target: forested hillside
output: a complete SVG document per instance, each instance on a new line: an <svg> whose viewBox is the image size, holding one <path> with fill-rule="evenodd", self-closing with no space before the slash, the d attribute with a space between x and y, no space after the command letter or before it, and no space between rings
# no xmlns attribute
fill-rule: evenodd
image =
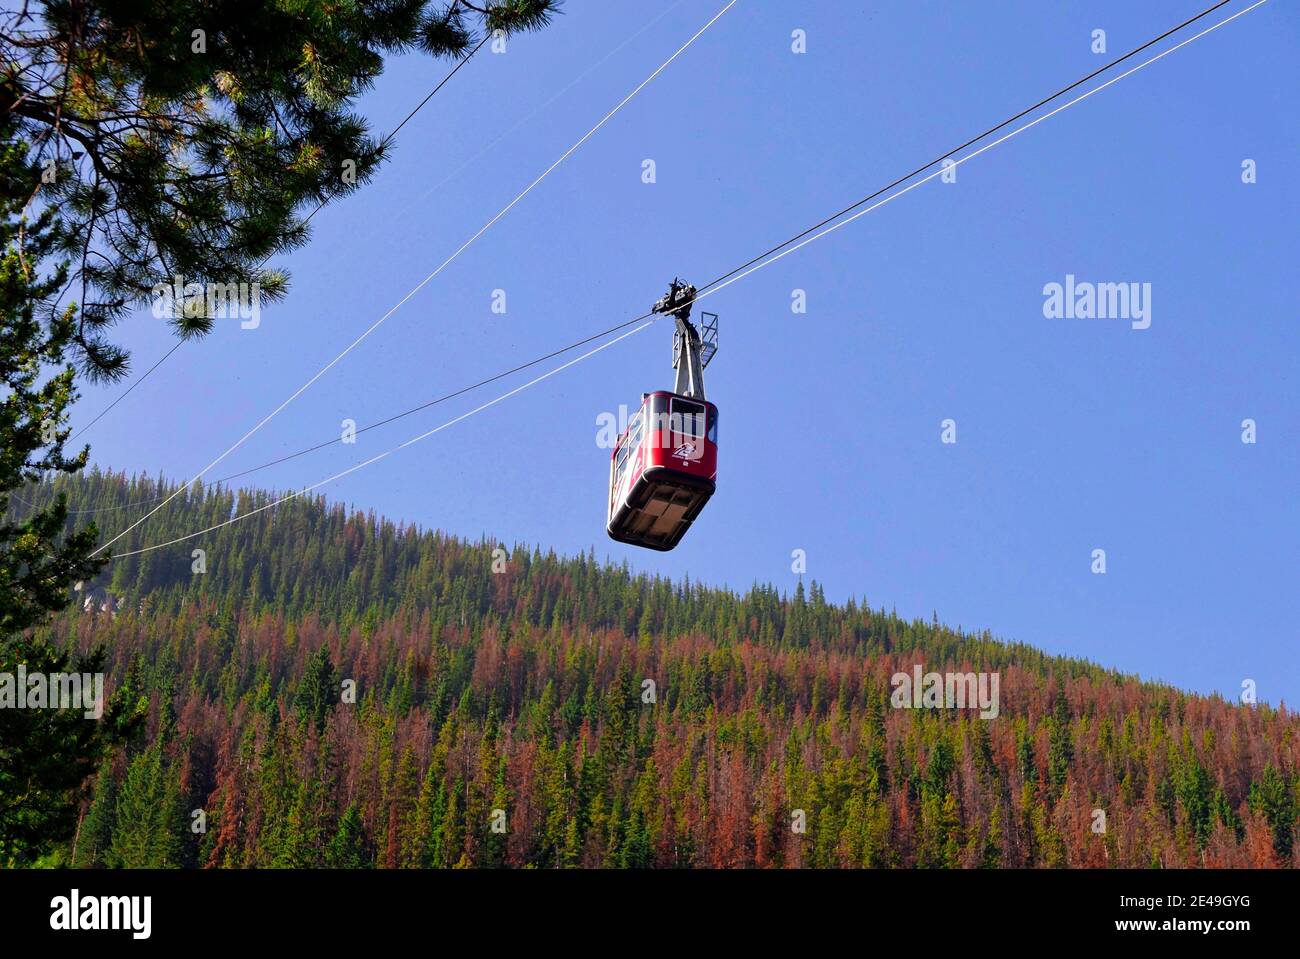
<svg viewBox="0 0 1300 959"><path fill-rule="evenodd" d="M56 858L82 866L275 867L759 867L1292 866L1300 785L1298 722L1283 708L1238 705L1139 681L1093 665L855 604L829 605L814 582L785 593L760 585L743 594L634 574L590 556L567 559L516 545L466 542L303 498L173 547L113 561L40 635L81 650L104 645L110 690L125 687L148 699L148 719L137 743L113 756L88 785L75 841ZM175 487L93 473L24 492L30 504L66 491L75 519L112 535ZM998 673L1001 715L983 720L974 709L893 709L889 677L920 664L925 670ZM265 493L191 490L113 548L119 553L204 528L271 500Z"/></svg>

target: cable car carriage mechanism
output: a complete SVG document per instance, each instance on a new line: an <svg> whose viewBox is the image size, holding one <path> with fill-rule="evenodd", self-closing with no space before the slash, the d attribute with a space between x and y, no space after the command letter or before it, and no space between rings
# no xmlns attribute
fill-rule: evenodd
<svg viewBox="0 0 1300 959"><path fill-rule="evenodd" d="M639 410L630 418L611 455L607 531L614 540L663 551L674 549L716 490L717 458L717 407L705 399L703 371L717 351L717 314L701 313L700 328L690 321L690 308L697 294L696 287L674 278L667 294L654 304L654 312L673 316L676 323L673 346L674 390L643 393Z"/></svg>

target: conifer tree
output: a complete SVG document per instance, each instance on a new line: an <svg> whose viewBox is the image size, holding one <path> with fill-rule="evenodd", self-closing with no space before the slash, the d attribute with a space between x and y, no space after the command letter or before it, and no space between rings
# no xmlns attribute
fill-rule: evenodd
<svg viewBox="0 0 1300 959"><path fill-rule="evenodd" d="M1273 849L1280 860L1288 860L1292 853L1297 816L1297 806L1294 791L1271 762L1265 768L1260 778L1251 784L1249 792L1249 807L1252 812L1263 816L1272 834Z"/></svg>
<svg viewBox="0 0 1300 959"><path fill-rule="evenodd" d="M165 758L164 741L160 740L132 760L117 798L112 842L106 857L106 864L111 868L178 868L182 866L187 822L177 772Z"/></svg>
<svg viewBox="0 0 1300 959"><path fill-rule="evenodd" d="M357 869L370 868L373 864L373 852L370 847L362 822L358 804L354 801L347 808L339 822L337 830L327 846L325 854L325 862L328 867L338 869Z"/></svg>
<svg viewBox="0 0 1300 959"><path fill-rule="evenodd" d="M983 868L996 868L1002 863L1002 849L1001 804L995 803L990 811L980 863Z"/></svg>
<svg viewBox="0 0 1300 959"><path fill-rule="evenodd" d="M1070 724L1070 715L1062 678L1058 676L1057 680L1050 731L1048 754L1048 779L1057 796L1065 786L1073 759L1074 750Z"/></svg>
<svg viewBox="0 0 1300 959"><path fill-rule="evenodd" d="M98 535L93 524L79 529L69 525L66 497L59 494L18 521L10 510L12 494L43 477L73 475L85 466L87 450L69 456L65 449L70 433L63 420L75 394L68 354L79 324L72 308L42 318L37 308L67 282L67 266L56 257L67 230L52 208L29 219L24 207L41 176L7 114L0 116L0 344L0 376L7 393L0 405L0 674L16 675L19 664L30 674L103 673L103 651L75 658L31 631L71 602L74 582L91 579L105 561L91 556ZM99 719L86 718L88 708L0 709L0 865L30 862L74 832L79 789L109 747L124 741L138 724L143 706L125 683Z"/></svg>
<svg viewBox="0 0 1300 959"><path fill-rule="evenodd" d="M417 868L436 868L442 863L443 823L446 810L447 796L445 786L436 772L435 765L431 763L422 782L414 816L414 850L409 864Z"/></svg>
<svg viewBox="0 0 1300 959"><path fill-rule="evenodd" d="M326 646L321 646L308 660L295 699L296 709L305 722L313 724L318 734L323 732L326 724L339 698L339 681Z"/></svg>
<svg viewBox="0 0 1300 959"><path fill-rule="evenodd" d="M111 760L105 759L101 765L96 776L93 798L77 832L72 855L72 865L77 868L88 868L104 866L114 832L117 795L117 785L113 773Z"/></svg>
<svg viewBox="0 0 1300 959"><path fill-rule="evenodd" d="M74 333L92 375L115 376L125 372L127 354L104 336L105 329L135 303L150 298L157 283L257 282L264 298L284 293L284 274L260 268L265 259L303 244L308 214L322 202L350 193L370 180L391 149L390 137L374 137L354 105L380 74L387 56L413 48L447 59L465 57L488 33L500 36L542 28L557 10L558 0L366 0L345 4L254 4L233 0L155 0L147 5L88 0L76 3L23 4L0 14L0 50L6 67L0 79L0 110L31 145L32 163L51 171L40 197L68 214L67 244L82 308L82 323ZM169 317L182 337L202 334L213 326L212 311L206 303L196 311L179 310Z"/></svg>

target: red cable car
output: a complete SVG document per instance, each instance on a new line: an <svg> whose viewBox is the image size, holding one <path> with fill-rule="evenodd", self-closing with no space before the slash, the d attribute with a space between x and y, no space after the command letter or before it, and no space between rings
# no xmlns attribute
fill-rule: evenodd
<svg viewBox="0 0 1300 959"><path fill-rule="evenodd" d="M654 311L675 316L677 327L674 339L673 365L677 372L674 390L643 394L641 405L618 440L611 455L607 531L614 540L663 551L674 549L716 490L718 408L704 398L703 370L717 350L717 316L702 313L702 334L689 319L690 307L696 296L696 288L675 279L667 295L655 304Z"/></svg>

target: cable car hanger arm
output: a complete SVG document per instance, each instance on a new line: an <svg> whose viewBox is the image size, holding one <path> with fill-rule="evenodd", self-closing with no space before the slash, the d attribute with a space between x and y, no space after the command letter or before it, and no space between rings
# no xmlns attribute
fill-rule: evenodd
<svg viewBox="0 0 1300 959"><path fill-rule="evenodd" d="M673 316L676 324L674 359L676 377L673 393L702 401L706 399L703 376L704 363L699 332L690 319L691 306L697 295L696 287L674 277L667 293L654 304L652 312Z"/></svg>

